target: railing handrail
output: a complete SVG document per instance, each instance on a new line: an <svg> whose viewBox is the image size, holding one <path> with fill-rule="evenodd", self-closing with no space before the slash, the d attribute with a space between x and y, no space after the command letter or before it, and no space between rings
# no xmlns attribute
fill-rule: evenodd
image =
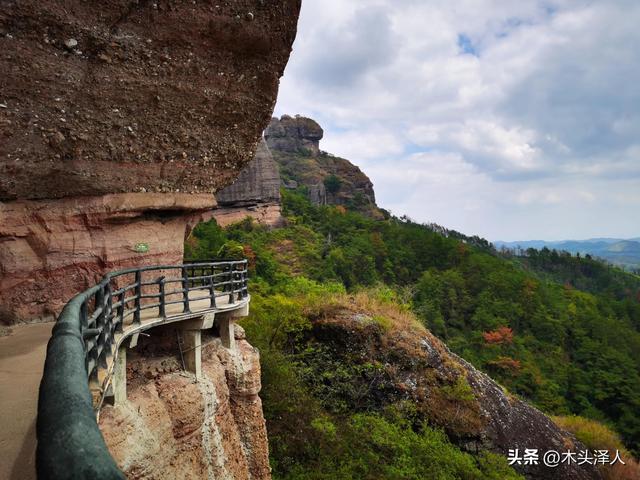
<svg viewBox="0 0 640 480"><path fill-rule="evenodd" d="M140 311L158 307L158 318L166 320L173 318L195 316L217 308L215 299L228 295L230 304L247 301L247 260L189 261L179 265L159 265L125 269L105 274L97 284L76 295L65 305L54 327L48 345L38 402L36 466L39 479L124 479L123 475L110 454L97 424L95 404L98 410L105 396L112 372L108 368L109 361L116 353L117 347L131 334L158 323L142 324ZM176 270L182 271L181 276L167 280L163 276L151 282L142 282L142 275L146 272ZM132 273L135 277L135 282L113 292L111 285L116 280ZM209 308L195 312L190 312L190 302L210 299ZM183 311L167 316L166 307L183 302ZM196 290L207 290L209 295L195 299L189 298L189 293ZM165 283L181 282L182 288L166 292ZM158 285L158 294L145 294L142 290ZM97 403L90 390L90 384L100 392ZM143 305L142 301L159 297L159 303ZM100 369L107 371L104 380L100 382L98 376ZM183 296L180 300L167 301L167 296ZM133 312L133 318L125 330L125 321ZM136 294L129 297L124 296L133 288ZM128 303L134 303L134 308L127 309ZM201 274L187 276L199 270ZM222 275L223 281L214 281Z"/></svg>

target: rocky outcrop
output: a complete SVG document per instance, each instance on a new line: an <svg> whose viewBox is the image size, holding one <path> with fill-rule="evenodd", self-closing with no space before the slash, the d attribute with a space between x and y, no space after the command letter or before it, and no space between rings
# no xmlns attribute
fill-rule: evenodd
<svg viewBox="0 0 640 480"><path fill-rule="evenodd" d="M312 119L296 115L294 118L288 115L283 115L280 119L272 118L264 134L270 148L283 152L298 153L315 157L320 154L319 142L323 137L323 130L317 122Z"/></svg>
<svg viewBox="0 0 640 480"><path fill-rule="evenodd" d="M295 36L300 0L241 0L234 2L147 2L112 0L8 1L0 3L0 130L0 320L12 322L42 319L57 315L63 303L110 269L161 262L177 263L183 258L183 240L194 222L210 216L215 203L212 193L231 183L254 154L258 141L271 116L279 83ZM136 243L149 243L149 252L131 250Z"/></svg>
<svg viewBox="0 0 640 480"><path fill-rule="evenodd" d="M166 328L159 340L155 333L153 357L144 351L131 354L127 367L128 401L116 407L104 406L100 416L100 427L112 455L120 467L129 478L173 479L177 478L246 479L260 480L270 478L266 429L258 394L261 388L259 354L244 338L243 329L236 327L236 350L225 349L216 337L203 337L202 366L203 376L196 380L194 376L183 371L175 354L177 345L169 340L176 338L174 332ZM172 345L174 356L166 349L158 351L163 339L165 347Z"/></svg>
<svg viewBox="0 0 640 480"><path fill-rule="evenodd" d="M281 225L283 220L280 204L257 204L259 205L244 207L224 207L215 210L213 214L217 224L223 228L240 222L250 217L259 224L271 227L277 227Z"/></svg>
<svg viewBox="0 0 640 480"><path fill-rule="evenodd" d="M295 189L304 185L311 201L317 205L342 205L377 218L382 218L382 212L377 208L372 182L358 167L347 160L319 150L319 142L323 135L323 129L313 120L305 117L284 115L279 119L273 118L265 132L265 138L274 158L279 165L283 183L286 188Z"/></svg>
<svg viewBox="0 0 640 480"><path fill-rule="evenodd" d="M541 458L537 465L515 464L515 468L529 479L566 479L593 480L602 478L600 473L594 465L561 464L554 468L544 466L541 455L550 450L559 452L588 450L573 435L557 426L551 419L529 404L510 394L493 380L453 353L438 339L422 328L384 328L374 321L375 314L354 307L333 312L329 317L313 320L313 327L307 339L314 351L325 352L335 365L350 365L355 376L344 381L349 384L349 389L340 392L357 392L358 397L341 396L340 400L357 409L379 410L408 401L414 405L418 416L424 419L430 424L444 430L452 441L471 453L488 449L508 457L509 449L518 449L521 454L527 449L537 449ZM358 365L379 365L380 369L369 375L364 375ZM317 376L322 377L322 371L315 371Z"/></svg>

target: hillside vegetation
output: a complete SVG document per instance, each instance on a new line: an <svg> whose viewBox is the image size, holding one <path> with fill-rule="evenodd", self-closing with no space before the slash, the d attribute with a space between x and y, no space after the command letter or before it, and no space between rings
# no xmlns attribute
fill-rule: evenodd
<svg viewBox="0 0 640 480"><path fill-rule="evenodd" d="M457 446L476 420L472 407L457 415L455 426L432 421L432 413L416 410L416 403L398 401L392 405L376 399L383 397L385 386L377 374L381 367L374 358L368 363L346 351L337 363L320 334L311 335L311 319L339 318L343 311L368 312L359 323L373 331L432 331L455 352L515 393L551 415L577 415L609 425L620 435L627 449L637 456L640 451L640 310L638 277L625 276L623 282L606 279L608 269L597 269L598 281L590 281L592 268L574 268L571 281L558 282L549 265L502 258L485 241L403 219L374 220L340 206L312 206L302 193L283 191L283 207L287 226L272 231L247 220L222 231L214 222L200 224L186 244L187 257L197 259L234 255L248 257L252 270L252 315L244 322L253 344L261 350L264 382L263 397L275 478L518 478L504 457L485 452L471 456ZM441 391L464 407L470 400L467 384L455 380ZM594 260L572 259L577 266Z"/></svg>

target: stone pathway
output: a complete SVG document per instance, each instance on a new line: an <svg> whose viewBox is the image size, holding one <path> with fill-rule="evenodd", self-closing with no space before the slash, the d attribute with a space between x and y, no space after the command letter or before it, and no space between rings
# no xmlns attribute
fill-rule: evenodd
<svg viewBox="0 0 640 480"><path fill-rule="evenodd" d="M0 337L0 449L3 458L0 462L0 479L23 480L35 479L35 449L36 443L35 428L38 391L43 368L47 342L50 337L53 322L13 326L11 335Z"/></svg>

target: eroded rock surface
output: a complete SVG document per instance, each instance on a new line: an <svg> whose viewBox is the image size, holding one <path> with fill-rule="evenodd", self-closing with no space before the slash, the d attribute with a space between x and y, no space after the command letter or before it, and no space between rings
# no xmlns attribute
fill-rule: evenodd
<svg viewBox="0 0 640 480"><path fill-rule="evenodd" d="M214 217L218 225L225 227L240 222L248 217L263 225L272 226L276 227L282 224L283 220L280 204L258 204L258 205L246 207L225 207L214 210Z"/></svg>
<svg viewBox="0 0 640 480"><path fill-rule="evenodd" d="M301 116L292 117L288 115L283 115L280 119L273 117L265 132L265 136L270 148L284 152L297 153L305 153L312 156L316 156L320 153L319 142L323 137L323 130L315 120Z"/></svg>
<svg viewBox="0 0 640 480"><path fill-rule="evenodd" d="M255 146L270 119L278 87L295 36L300 0L243 0L211 2L176 1L80 0L10 0L0 2L0 71L0 200L45 198L141 191L211 192L230 183L253 156Z"/></svg>
<svg viewBox="0 0 640 480"><path fill-rule="evenodd" d="M185 236L198 222L211 218L211 211L216 205L213 195L207 194L145 193L132 193L87 197L77 197L53 200L22 200L0 204L0 322L9 323L24 321L53 320L71 297L98 282L106 272L135 266L154 265L176 265L182 262ZM147 252L136 251L136 244L144 243L148 248Z"/></svg>
<svg viewBox="0 0 640 480"><path fill-rule="evenodd" d="M243 170L234 182L216 194L219 206L214 213L214 217L219 225L224 226L240 221L247 217L251 217L261 224L273 226L278 225L281 221L280 194L280 177L277 163L274 160L265 141L261 139L254 158Z"/></svg>
<svg viewBox="0 0 640 480"><path fill-rule="evenodd" d="M242 171L234 182L216 194L216 199L221 206L250 206L262 203L280 203L280 180L278 168L265 141L261 139L253 159Z"/></svg>
<svg viewBox="0 0 640 480"><path fill-rule="evenodd" d="M203 337L202 378L196 380L192 375L182 371L175 355L155 353L153 357L139 356L128 362L128 403L115 407L103 407L100 418L100 427L112 455L128 478L168 479L183 478L204 479L270 479L270 473L266 427L258 394L261 388L259 354L243 337L241 329L236 330L236 348L233 352L223 347L216 337Z"/></svg>

